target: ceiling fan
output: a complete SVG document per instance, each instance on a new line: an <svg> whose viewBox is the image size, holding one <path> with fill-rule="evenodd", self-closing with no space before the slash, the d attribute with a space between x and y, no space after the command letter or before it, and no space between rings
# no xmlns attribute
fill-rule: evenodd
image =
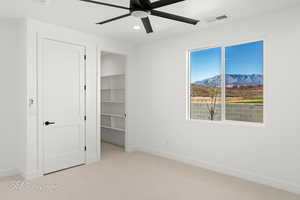
<svg viewBox="0 0 300 200"><path fill-rule="evenodd" d="M148 16L151 15L168 19L182 22L190 24L195 25L200 21L198 20L192 19L181 16L176 15L156 10L154 9L184 1L186 0L161 0L151 3L150 0L130 0L130 4L129 7L126 7L112 4L106 3L90 0L80 0L80 1L92 3L107 6L123 9L127 10L130 12L127 14L123 15L110 19L98 23L96 23L100 25L104 24L123 18L131 16L138 18L140 18L144 26L147 33L152 33L153 31L152 26L150 20Z"/></svg>

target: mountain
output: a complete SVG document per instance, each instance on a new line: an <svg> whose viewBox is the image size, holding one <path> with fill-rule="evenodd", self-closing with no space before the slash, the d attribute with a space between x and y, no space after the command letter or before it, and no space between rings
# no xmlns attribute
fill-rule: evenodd
<svg viewBox="0 0 300 200"><path fill-rule="evenodd" d="M263 75L257 74L248 75L242 74L228 74L224 77L226 77L226 85L229 86L256 86L263 85ZM201 81L197 81L193 84L200 85L201 85L209 87L219 87L221 78L220 75L218 75Z"/></svg>

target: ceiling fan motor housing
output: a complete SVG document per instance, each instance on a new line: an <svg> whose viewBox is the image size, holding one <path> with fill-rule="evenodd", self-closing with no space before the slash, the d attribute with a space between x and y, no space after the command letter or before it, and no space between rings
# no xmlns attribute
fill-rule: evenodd
<svg viewBox="0 0 300 200"><path fill-rule="evenodd" d="M133 17L142 18L146 18L150 14L151 6L151 2L148 0L132 0L130 4L130 12Z"/></svg>
<svg viewBox="0 0 300 200"><path fill-rule="evenodd" d="M138 11L143 11L148 12L152 9L151 6L151 2L148 0L132 0L130 3L130 10L131 12Z"/></svg>

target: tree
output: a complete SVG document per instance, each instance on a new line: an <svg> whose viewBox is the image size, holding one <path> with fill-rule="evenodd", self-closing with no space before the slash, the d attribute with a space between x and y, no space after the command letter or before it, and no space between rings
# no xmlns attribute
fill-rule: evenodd
<svg viewBox="0 0 300 200"><path fill-rule="evenodd" d="M214 88L210 95L210 101L211 102L207 103L207 107L209 115L208 118L213 121L215 117L216 111L216 107L218 95L218 88Z"/></svg>

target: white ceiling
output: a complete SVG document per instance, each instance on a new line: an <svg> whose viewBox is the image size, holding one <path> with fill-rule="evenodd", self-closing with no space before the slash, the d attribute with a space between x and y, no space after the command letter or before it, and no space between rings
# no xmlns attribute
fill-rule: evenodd
<svg viewBox="0 0 300 200"><path fill-rule="evenodd" d="M159 9L159 10L202 20L197 26L190 25L161 18L150 16L153 28L156 33L150 34L146 34L139 19L130 17L104 25L95 25L96 22L102 21L119 15L126 14L128 11L120 9L82 2L78 0L50 0L49 5L43 5L37 2L44 0L1 0L0 13L0 17L7 17L11 18L22 17L29 17L46 22L65 26L86 32L103 35L122 40L136 43L166 35L166 33L173 34L193 30L205 25L205 18L226 14L232 19L236 19L246 17L252 17L269 12L280 10L300 4L300 0L189 0ZM104 2L126 6L129 4L129 0L97 0ZM137 30L133 29L133 25L140 25L143 29Z"/></svg>

